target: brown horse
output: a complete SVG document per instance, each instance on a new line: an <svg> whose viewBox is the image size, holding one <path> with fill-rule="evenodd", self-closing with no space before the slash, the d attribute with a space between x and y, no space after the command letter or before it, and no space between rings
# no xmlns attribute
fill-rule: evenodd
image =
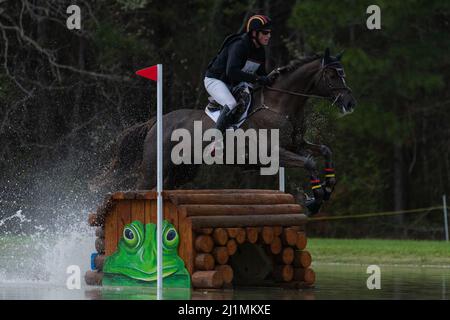
<svg viewBox="0 0 450 320"><path fill-rule="evenodd" d="M344 114L352 111L356 104L350 89L346 84L344 71L340 60L342 55L331 56L327 48L323 56L317 55L293 61L286 66L277 69L271 74L278 76L272 87L261 88L254 92L254 102L248 118L241 128L245 130L251 128L256 129L279 129L279 164L283 167L303 167L309 172L314 199L306 204L312 213L317 212L322 202L330 197L336 182L331 149L324 145L317 145L307 142L304 138L306 129L304 124L305 116L305 102L311 97L327 99ZM114 187L130 186L127 179L138 180L135 187L139 189L153 189L156 185L156 132L155 117L145 123L137 125L127 130L120 136L116 151L117 155L111 163L110 168L91 185L108 184ZM176 144L171 139L172 131L183 128L193 133L195 121L201 121L203 130L214 127L213 121L205 114L204 110L180 109L163 115L163 139L164 143L163 158L164 189L176 188L193 179L200 165L174 165L170 159L172 147ZM313 156L323 156L325 161L325 180L322 182Z"/></svg>

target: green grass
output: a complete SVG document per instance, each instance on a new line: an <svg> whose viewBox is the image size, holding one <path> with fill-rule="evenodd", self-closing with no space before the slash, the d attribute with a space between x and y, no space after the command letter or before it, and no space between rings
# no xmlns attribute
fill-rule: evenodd
<svg viewBox="0 0 450 320"><path fill-rule="evenodd" d="M450 243L443 241L407 240L389 240L367 239L338 239L308 238L307 250L310 252L315 263L332 263L355 264L399 265L425 265L442 266L450 267Z"/></svg>

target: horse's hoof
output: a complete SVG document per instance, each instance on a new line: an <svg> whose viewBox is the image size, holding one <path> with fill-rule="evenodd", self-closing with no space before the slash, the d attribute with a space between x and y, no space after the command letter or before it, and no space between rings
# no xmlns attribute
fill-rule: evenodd
<svg viewBox="0 0 450 320"><path fill-rule="evenodd" d="M305 205L308 210L309 211L305 214L309 217L310 217L318 213L320 210L322 203L323 202L318 202L314 199L306 201Z"/></svg>

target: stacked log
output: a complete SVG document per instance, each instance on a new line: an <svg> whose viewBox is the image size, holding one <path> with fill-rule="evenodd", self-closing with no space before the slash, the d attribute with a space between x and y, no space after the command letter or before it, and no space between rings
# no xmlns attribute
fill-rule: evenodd
<svg viewBox="0 0 450 320"><path fill-rule="evenodd" d="M275 236L272 243L266 248L266 252L273 255L274 267L272 277L277 282L288 284L295 288L302 287L309 287L315 283L315 273L310 267L312 259L311 258L311 254L306 250L307 240L305 232L299 226L293 226L291 227L273 227Z"/></svg>
<svg viewBox="0 0 450 320"><path fill-rule="evenodd" d="M310 268L311 262L311 254L306 249L306 235L302 228L297 226L264 226L260 227L234 227L224 228L220 227L194 230L194 246L196 251L195 266L192 276L192 284L194 288L210 289L227 288L232 287L233 279L233 270L229 263L230 259L237 251L239 246L245 242L264 247L266 253L272 258L273 268L272 279L280 286L288 285L293 288L306 287L311 286L315 280L314 271Z"/></svg>

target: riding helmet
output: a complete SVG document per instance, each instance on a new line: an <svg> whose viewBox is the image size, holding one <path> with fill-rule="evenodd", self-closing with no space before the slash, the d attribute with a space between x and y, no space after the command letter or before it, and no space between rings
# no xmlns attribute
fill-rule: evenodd
<svg viewBox="0 0 450 320"><path fill-rule="evenodd" d="M272 28L272 22L270 18L264 15L254 15L249 18L249 19L246 26L246 32L249 33L253 31L258 31Z"/></svg>

